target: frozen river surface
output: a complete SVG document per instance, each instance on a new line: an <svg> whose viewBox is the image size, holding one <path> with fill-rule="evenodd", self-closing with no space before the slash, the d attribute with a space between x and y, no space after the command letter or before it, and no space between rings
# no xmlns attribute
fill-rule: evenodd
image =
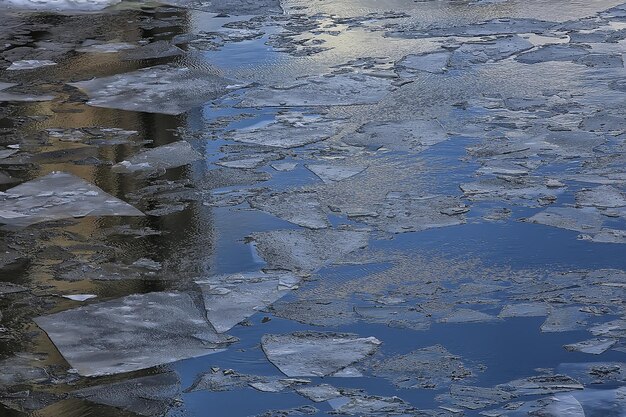
<svg viewBox="0 0 626 417"><path fill-rule="evenodd" d="M173 0L162 3L70 0L0 0L0 417L196 417L385 416L408 417L626 417L626 4L619 1L503 0Z"/></svg>

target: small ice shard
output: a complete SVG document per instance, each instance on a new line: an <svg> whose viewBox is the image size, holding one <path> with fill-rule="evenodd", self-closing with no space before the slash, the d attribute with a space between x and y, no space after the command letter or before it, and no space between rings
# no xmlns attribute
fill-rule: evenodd
<svg viewBox="0 0 626 417"><path fill-rule="evenodd" d="M314 402L321 402L325 401L342 396L339 390L332 386L327 384L323 384L315 386L307 386L298 388L294 391Z"/></svg>
<svg viewBox="0 0 626 417"><path fill-rule="evenodd" d="M284 296L299 282L298 278L290 274L277 274L248 273L219 277L214 277L206 281L196 281L201 290L208 319L218 333L226 332L236 325Z"/></svg>
<svg viewBox="0 0 626 417"><path fill-rule="evenodd" d="M566 375L540 375L516 380L503 384L497 386L497 387L513 394L522 396L531 395L546 395L561 392L565 392L584 389L584 386L576 380Z"/></svg>
<svg viewBox="0 0 626 417"><path fill-rule="evenodd" d="M190 296L183 293L149 293L138 295L131 295L123 298L90 305L36 318L35 322L44 330L69 364L84 376L96 376L123 373L137 370L218 352L234 341L230 336L217 334L206 320L203 313L195 306Z"/></svg>
<svg viewBox="0 0 626 417"><path fill-rule="evenodd" d="M367 169L367 167L359 166L343 166L323 164L309 164L305 166L325 183L330 183L347 179L357 175Z"/></svg>
<svg viewBox="0 0 626 417"><path fill-rule="evenodd" d="M177 115L211 100L215 99L240 86L234 81L195 69L166 66L154 66L127 73L73 83L69 84L86 92L91 99L86 103L92 106L142 112Z"/></svg>
<svg viewBox="0 0 626 417"><path fill-rule="evenodd" d="M361 338L354 334L311 332L297 332L292 334L278 335L265 335L262 339L262 347L269 361L273 363L279 370L289 377L326 376L355 363L374 353L382 342L373 337Z"/></svg>
<svg viewBox="0 0 626 417"><path fill-rule="evenodd" d="M73 295L63 295L63 297L74 301L85 301L97 297L97 295L91 294L77 294Z"/></svg>
<svg viewBox="0 0 626 417"><path fill-rule="evenodd" d="M32 102L49 101L54 99L56 97L53 95L33 95L18 93L5 92L5 90L18 85L14 83L10 83L0 82L0 102Z"/></svg>
<svg viewBox="0 0 626 417"><path fill-rule="evenodd" d="M326 229L298 231L288 230L280 230L256 233L251 236L252 240L256 242L256 247L260 255L268 264L269 268L297 271L311 272L337 260L350 253L367 246L368 240L368 233L364 232L344 230L336 230Z"/></svg>
<svg viewBox="0 0 626 417"><path fill-rule="evenodd" d="M186 141L178 141L172 143L154 148L147 149L132 156L132 157L113 166L112 171L120 173L130 173L142 171L157 171L163 169L173 168L192 163L204 157L197 151Z"/></svg>
<svg viewBox="0 0 626 417"><path fill-rule="evenodd" d="M320 203L316 197L315 193L301 192L293 192L289 193L280 193L269 195L260 195L247 199L252 207L266 212L297 225L311 229L322 229L331 226L326 214L323 210Z"/></svg>
<svg viewBox="0 0 626 417"><path fill-rule="evenodd" d="M584 353L599 355L605 352L612 347L617 343L617 339L596 338L576 343L564 345L564 348L569 351L576 351Z"/></svg>
<svg viewBox="0 0 626 417"><path fill-rule="evenodd" d="M0 223L4 223L12 226L23 227L39 222L89 216L143 216L143 213L132 206L106 193L101 189L71 174L62 172L54 172L42 177L16 186L0 196L2 207L0 211Z"/></svg>
<svg viewBox="0 0 626 417"><path fill-rule="evenodd" d="M180 391L180 384L178 376L175 372L167 372L138 378L80 389L71 393L72 396L87 400L95 403L107 405L143 416L162 416L179 401Z"/></svg>
<svg viewBox="0 0 626 417"><path fill-rule="evenodd" d="M421 71L431 73L444 73L447 69L452 52L446 51L440 52L438 51L422 54L408 55L401 60L397 65L399 68L399 74L404 77L411 76L417 71Z"/></svg>
<svg viewBox="0 0 626 417"><path fill-rule="evenodd" d="M391 91L391 79L357 74L343 74L339 75L311 77L294 86L272 86L251 90L246 95L238 107L292 107L315 106L340 106L364 104L373 104L378 102Z"/></svg>
<svg viewBox="0 0 626 417"><path fill-rule="evenodd" d="M7 71L26 70L36 69L38 68L57 65L57 63L49 60L18 60L20 61L15 61L6 69Z"/></svg>

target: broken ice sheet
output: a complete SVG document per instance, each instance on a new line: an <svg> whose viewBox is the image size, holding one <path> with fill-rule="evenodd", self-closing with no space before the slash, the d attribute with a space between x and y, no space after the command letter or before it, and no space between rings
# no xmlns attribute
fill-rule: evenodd
<svg viewBox="0 0 626 417"><path fill-rule="evenodd" d="M43 366L38 366L34 363L38 362L35 358L31 358L27 355L18 355L6 359L0 360L0 368L3 372L0 372L0 391L7 387L24 383L39 383L44 382L50 379L50 376Z"/></svg>
<svg viewBox="0 0 626 417"><path fill-rule="evenodd" d="M516 397L509 392L498 388L488 388L455 384L451 384L450 393L438 396L437 400L441 401L452 402L455 406L473 410L484 408L488 406L508 401Z"/></svg>
<svg viewBox="0 0 626 417"><path fill-rule="evenodd" d="M312 272L350 253L367 246L369 233L356 231L325 229L314 230L295 231L289 230L278 230L253 234L251 238L256 244L256 248L260 255L267 263L269 268L295 271Z"/></svg>
<svg viewBox="0 0 626 417"><path fill-rule="evenodd" d="M328 402L334 410L333 414L365 416L408 416L417 415L417 410L412 405L397 397L393 397L371 396L356 392L343 392L341 397L328 400Z"/></svg>
<svg viewBox="0 0 626 417"><path fill-rule="evenodd" d="M152 113L179 115L192 108L219 97L236 88L241 87L234 81L195 69L166 66L155 66L128 73L78 82L69 84L86 92L90 99L87 103L91 106Z"/></svg>
<svg viewBox="0 0 626 417"><path fill-rule="evenodd" d="M147 149L134 155L127 160L121 162L113 166L112 171L120 173L130 173L142 171L155 171L177 167L189 164L203 158L203 156L198 152L186 141L179 141L153 148Z"/></svg>
<svg viewBox="0 0 626 417"><path fill-rule="evenodd" d="M108 405L143 416L161 416L180 401L180 384L178 376L175 372L168 372L102 385L80 389L71 393L71 395L96 403Z"/></svg>
<svg viewBox="0 0 626 417"><path fill-rule="evenodd" d="M582 232L598 232L603 223L603 217L595 208L591 207L578 208L568 207L550 207L544 211L540 212L525 220L527 222L545 225L560 228Z"/></svg>
<svg viewBox="0 0 626 417"><path fill-rule="evenodd" d="M356 334L338 333L306 332L297 332L292 334L276 335L265 335L262 339L262 347L269 361L273 363L279 370L289 377L324 376L332 374L357 362L374 353L381 343L376 337L359 338Z"/></svg>
<svg viewBox="0 0 626 417"><path fill-rule="evenodd" d="M450 59L450 67L460 68L475 64L498 61L527 50L533 48L533 44L527 40L515 35L510 36L500 37L492 40L485 40L474 42L466 42L454 51Z"/></svg>
<svg viewBox="0 0 626 417"><path fill-rule="evenodd" d="M407 354L391 357L374 364L373 369L375 375L390 379L397 386L403 388L425 388L429 389L438 388L451 382L465 379L472 376L472 371L466 368L458 356L452 354L440 345L435 345L416 350Z"/></svg>
<svg viewBox="0 0 626 417"><path fill-rule="evenodd" d="M414 308L403 306L365 306L354 308L355 313L362 319L366 321L385 324L390 327L411 329L416 330L426 330L430 328L430 319L425 313L421 312Z"/></svg>
<svg viewBox="0 0 626 417"><path fill-rule="evenodd" d="M201 290L208 319L218 333L223 333L285 295L292 289L296 288L300 279L290 274L245 273L211 278L205 281L196 281Z"/></svg>
<svg viewBox="0 0 626 417"><path fill-rule="evenodd" d="M14 61L7 69L8 71L23 70L27 70L34 69L42 67L58 65L54 62L49 60L20 60L18 61Z"/></svg>
<svg viewBox="0 0 626 417"><path fill-rule="evenodd" d="M588 363L564 363L557 366L557 371L573 378L585 385L609 384L614 383L622 383L626 382L626 363L620 362L592 362Z"/></svg>
<svg viewBox="0 0 626 417"><path fill-rule="evenodd" d="M315 193L305 192L289 192L267 195L260 195L248 198L248 202L252 207L266 212L297 225L311 229L322 229L330 226L327 216L316 197Z"/></svg>
<svg viewBox="0 0 626 417"><path fill-rule="evenodd" d="M478 311L470 309L458 309L438 321L445 323L468 323L485 322L494 321L498 320L498 318L488 314Z"/></svg>
<svg viewBox="0 0 626 417"><path fill-rule="evenodd" d="M71 174L62 172L54 172L42 177L22 184L10 189L6 193L0 194L2 205L0 212L0 222L11 226L24 227L36 223L46 221L89 216L143 216L143 213L132 206L106 193L101 189Z"/></svg>
<svg viewBox="0 0 626 417"><path fill-rule="evenodd" d="M626 206L626 194L613 186L609 185L603 185L592 189L583 189L576 194L576 204L580 206L586 207L590 206L600 208L617 208Z"/></svg>
<svg viewBox="0 0 626 417"><path fill-rule="evenodd" d="M519 304L511 304L504 306L498 316L502 318L515 317L540 317L549 315L550 308L547 304L535 303L521 303Z"/></svg>
<svg viewBox="0 0 626 417"><path fill-rule="evenodd" d="M336 120L326 119L320 116L304 114L300 112L288 112L277 115L275 119L268 123L263 123L240 129L228 131L224 134L225 138L244 143L287 149L299 147L325 140L338 133L341 128L341 123Z"/></svg>
<svg viewBox="0 0 626 417"><path fill-rule="evenodd" d="M564 345L564 348L569 351L576 351L584 353L599 355L605 352L612 347L617 343L616 339L599 338L595 338L575 343Z"/></svg>
<svg viewBox="0 0 626 417"><path fill-rule="evenodd" d="M90 305L36 318L35 322L45 331L63 356L80 375L93 376L123 373L217 352L234 341L231 337L217 334L206 320L203 314L194 304L190 296L183 293L150 293L139 295L132 295L119 299Z"/></svg>
<svg viewBox="0 0 626 417"><path fill-rule="evenodd" d="M626 415L626 387L620 387L615 389L596 390L592 389L587 389L583 391L555 395L547 400L548 404L532 414L548 417L584 417L599 416L608 417L612 416L619 417Z"/></svg>
<svg viewBox="0 0 626 417"><path fill-rule="evenodd" d="M364 104L373 104L378 102L391 91L391 79L355 74L341 74L339 75L313 77L300 80L294 85L273 86L260 88L249 91L237 106L242 107L289 107L312 106L342 106Z"/></svg>

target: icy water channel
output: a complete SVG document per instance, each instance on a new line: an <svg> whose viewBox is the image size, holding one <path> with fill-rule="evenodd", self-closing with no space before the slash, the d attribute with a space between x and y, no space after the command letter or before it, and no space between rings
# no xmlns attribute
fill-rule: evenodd
<svg viewBox="0 0 626 417"><path fill-rule="evenodd" d="M0 349L0 417L255 416L465 416L626 417L626 82L623 56L626 44L626 2L604 0L578 1L245 0L145 2L0 0Z"/></svg>

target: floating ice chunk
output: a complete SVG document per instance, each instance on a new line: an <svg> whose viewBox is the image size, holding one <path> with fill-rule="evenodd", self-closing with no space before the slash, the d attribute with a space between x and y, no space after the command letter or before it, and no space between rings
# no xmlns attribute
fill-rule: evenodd
<svg viewBox="0 0 626 417"><path fill-rule="evenodd" d="M252 207L267 212L297 225L311 229L322 229L330 226L328 219L314 193L307 193L294 192L268 195L260 195L247 199Z"/></svg>
<svg viewBox="0 0 626 417"><path fill-rule="evenodd" d="M483 322L494 321L498 320L498 318L488 314L479 311L468 309L458 309L453 312L447 316L439 320L440 322L447 323L466 323Z"/></svg>
<svg viewBox="0 0 626 417"><path fill-rule="evenodd" d="M168 410L174 406L179 399L180 393L180 384L178 376L174 371L160 374L147 376L109 384L80 389L71 393L72 396L87 400L95 403L108 405L143 416L161 416L166 414Z"/></svg>
<svg viewBox="0 0 626 417"><path fill-rule="evenodd" d="M49 60L21 60L15 61L7 68L8 71L36 69L41 67L52 66L57 65L57 63Z"/></svg>
<svg viewBox="0 0 626 417"><path fill-rule="evenodd" d="M15 356L6 359L0 360L0 369L3 369L0 373L0 389L10 386L25 383L37 383L44 382L50 379L50 376L42 366L34 366L35 361L25 356Z"/></svg>
<svg viewBox="0 0 626 417"><path fill-rule="evenodd" d="M13 226L24 227L38 222L88 216L143 216L143 213L132 206L106 193L99 188L79 178L65 172L54 172L43 177L22 184L10 189L0 196L2 203L2 210L0 210L0 222Z"/></svg>
<svg viewBox="0 0 626 417"><path fill-rule="evenodd" d="M137 48L124 51L123 56L125 60L143 60L163 58L183 55L184 51L178 47L169 43L167 40L159 40Z"/></svg>
<svg viewBox="0 0 626 417"><path fill-rule="evenodd" d="M553 44L544 46L532 51L519 55L516 59L517 61L528 64L533 64L551 61L574 61L588 54L589 54L589 49L580 45L564 44Z"/></svg>
<svg viewBox="0 0 626 417"><path fill-rule="evenodd" d="M414 308L403 306L369 306L365 307L355 307L354 310L359 317L367 321L385 324L390 327L405 328L416 330L427 330L430 326L430 319L425 313L421 312Z"/></svg>
<svg viewBox="0 0 626 417"><path fill-rule="evenodd" d="M542 212L536 214L526 220L527 222L545 225L560 228L582 232L589 232L598 231L602 225L603 219L600 213L594 208L589 207L583 208L561 207L551 207Z"/></svg>
<svg viewBox="0 0 626 417"><path fill-rule="evenodd" d="M577 380L565 375L543 375L541 376L536 376L515 380L505 384L499 385L496 387L517 395L542 395L579 390L585 388Z"/></svg>
<svg viewBox="0 0 626 417"><path fill-rule="evenodd" d="M177 115L206 102L215 99L240 86L234 81L198 70L161 65L142 69L133 72L69 84L86 92L90 98L87 104L98 107L154 113Z"/></svg>
<svg viewBox="0 0 626 417"><path fill-rule="evenodd" d="M422 151L432 146L448 139L448 135L441 123L436 119L428 119L424 120L418 119L417 120L378 122L370 122L360 127L357 132L342 139L346 143L353 145L387 149L393 151Z"/></svg>
<svg viewBox="0 0 626 417"><path fill-rule="evenodd" d="M333 414L337 414L361 416L410 416L417 415L418 411L412 406L400 398L396 397L391 397L371 396L358 393L346 393L346 395L338 398L330 399L328 402L334 410Z"/></svg>
<svg viewBox="0 0 626 417"><path fill-rule="evenodd" d="M290 171L294 170L297 166L299 164L295 163L289 162L286 162L282 163L277 163L271 164L271 167L277 171L284 172Z"/></svg>
<svg viewBox="0 0 626 417"><path fill-rule="evenodd" d="M399 74L404 77L413 75L416 71L420 71L432 73L442 73L446 71L449 64L449 61L452 53L448 51L441 52L432 52L424 54L406 55L397 65L399 68Z"/></svg>
<svg viewBox="0 0 626 417"><path fill-rule="evenodd" d="M546 304L532 303L523 303L519 304L515 304L509 305L504 306L498 316L502 318L513 317L535 317L548 316L550 308Z"/></svg>
<svg viewBox="0 0 626 417"><path fill-rule="evenodd" d="M326 376L357 362L374 353L382 342L373 337L361 338L354 334L309 332L297 332L292 334L280 335L265 335L262 339L262 347L268 359L272 363L286 375L291 377L308 376Z"/></svg>
<svg viewBox="0 0 626 417"><path fill-rule="evenodd" d="M326 164L309 164L305 166L325 183L330 183L347 179L357 175L366 170L368 167L358 166L342 166Z"/></svg>
<svg viewBox="0 0 626 417"><path fill-rule="evenodd" d="M498 61L527 50L533 48L533 44L527 40L516 35L493 39L494 40L465 43L454 51L450 59L450 67L464 67L470 65L489 62L490 61Z"/></svg>
<svg viewBox="0 0 626 417"><path fill-rule="evenodd" d="M334 398L337 398L342 396L341 392L333 386L326 384L322 384L315 386L307 386L296 389L296 392L314 402L321 402L330 400Z"/></svg>
<svg viewBox="0 0 626 417"><path fill-rule="evenodd" d="M579 307L565 307L563 308L553 309L545 321L541 326L541 332L563 332L577 330L584 328L588 314L582 312Z"/></svg>
<svg viewBox="0 0 626 417"><path fill-rule="evenodd" d="M208 319L218 333L226 332L237 324L286 295L289 291L297 286L299 279L290 274L279 274L247 273L220 277L214 277L206 281L196 281L201 290Z"/></svg>
<svg viewBox="0 0 626 417"><path fill-rule="evenodd" d="M250 237L255 241L258 252L271 268L297 271L312 272L358 249L366 247L368 242L368 233L355 231L325 229L300 231L284 230L255 233Z"/></svg>
<svg viewBox="0 0 626 417"><path fill-rule="evenodd" d="M7 89L17 85L18 84L12 83L8 83L0 82L0 102L32 102L49 101L54 99L56 97L53 95L33 95L17 93L3 92Z"/></svg>
<svg viewBox="0 0 626 417"><path fill-rule="evenodd" d="M203 158L201 154L194 149L187 141L178 141L172 143L154 148L147 149L132 156L132 157L113 166L112 171L120 173L129 173L141 171L154 171L178 167L184 165L186 165Z"/></svg>
<svg viewBox="0 0 626 417"><path fill-rule="evenodd" d="M100 43L96 41L84 41L82 46L76 49L77 52L88 53L116 53L125 50L134 49L138 46L133 44L122 42L118 42Z"/></svg>
<svg viewBox="0 0 626 417"><path fill-rule="evenodd" d="M63 295L63 297L74 301L85 301L97 297L97 295L91 294L77 294L73 295Z"/></svg>
<svg viewBox="0 0 626 417"><path fill-rule="evenodd" d="M576 204L582 206L591 206L599 208L614 208L626 206L626 193L622 192L618 189L609 185L604 185L595 188L579 191L576 195Z"/></svg>
<svg viewBox="0 0 626 417"><path fill-rule="evenodd" d="M452 354L440 345L435 345L413 351L407 354L395 356L384 360L374 365L374 374L390 379L396 385L403 388L435 388L453 381L461 380L472 376L472 371L466 368L459 357Z"/></svg>
<svg viewBox="0 0 626 417"><path fill-rule="evenodd" d="M218 1L210 0L163 0L162 3L180 7L185 7L196 10L200 10L215 13L223 13L231 15L250 15L272 13L283 13L280 0L222 0Z"/></svg>
<svg viewBox="0 0 626 417"><path fill-rule="evenodd" d="M305 115L298 112L289 112L289 113L278 115L276 119L267 124L229 131L225 135L226 138L239 142L264 146L268 146L286 149L299 147L325 140L336 134L341 129L341 123L334 120L328 120L318 116Z"/></svg>
<svg viewBox="0 0 626 417"><path fill-rule="evenodd" d="M218 368L214 368L200 375L194 382L191 387L187 388L184 392L193 392L205 390L213 392L228 391L237 388L242 388L247 386L253 382L258 382L263 379L260 377L242 374L237 373L231 369L221 370Z"/></svg>
<svg viewBox="0 0 626 417"><path fill-rule="evenodd" d="M363 75L343 74L339 75L314 77L306 79L294 86L281 86L265 87L250 91L238 105L240 107L289 107L312 106L339 106L377 103L391 91L391 79Z"/></svg>
<svg viewBox="0 0 626 417"><path fill-rule="evenodd" d="M121 2L123 0L41 0L0 0L0 7L8 7L20 9L54 10L100 10L110 6Z"/></svg>
<svg viewBox="0 0 626 417"><path fill-rule="evenodd" d="M132 295L119 299L90 305L36 318L35 322L45 331L63 356L80 375L93 376L122 373L133 371L217 352L233 342L232 338L216 333L205 319L203 314L194 304L190 296L183 293L150 293L139 295Z"/></svg>
<svg viewBox="0 0 626 417"><path fill-rule="evenodd" d="M612 347L617 343L617 339L596 338L576 343L564 345L564 348L569 351L578 351L584 353L593 354L598 355L603 353Z"/></svg>

